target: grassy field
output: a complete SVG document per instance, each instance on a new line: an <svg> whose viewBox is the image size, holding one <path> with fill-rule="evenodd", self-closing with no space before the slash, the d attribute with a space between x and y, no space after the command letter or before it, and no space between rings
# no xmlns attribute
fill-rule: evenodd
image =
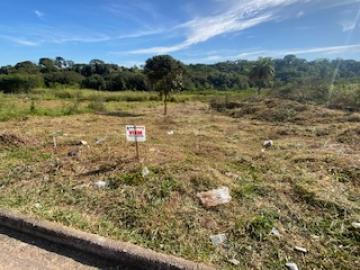
<svg viewBox="0 0 360 270"><path fill-rule="evenodd" d="M93 91L57 90L38 90L28 96L0 96L0 207L10 208L86 231L117 239L128 241L166 253L216 265L220 269L285 269L285 262L296 262L300 269L360 269L360 232L351 225L360 221L360 114L327 109L283 100L264 98L249 98L249 92L224 94L206 92L201 94L187 93L175 95L169 107L170 116L162 117L162 105L155 93L101 93ZM202 206L195 194L222 186L230 187L232 199L230 203L208 209ZM135 146L125 141L124 128L126 124L147 125L147 142L140 145L140 164L134 158ZM226 233L226 243L216 247L210 242L210 235ZM270 138L275 144L263 150L262 142ZM97 188L96 181L107 182L107 188ZM307 248L307 254L295 250L295 246ZM145 166L151 172L145 176L141 175ZM272 229L278 229L280 236L271 235ZM234 258L240 262L237 266L228 261ZM89 145L78 144L84 139Z"/></svg>

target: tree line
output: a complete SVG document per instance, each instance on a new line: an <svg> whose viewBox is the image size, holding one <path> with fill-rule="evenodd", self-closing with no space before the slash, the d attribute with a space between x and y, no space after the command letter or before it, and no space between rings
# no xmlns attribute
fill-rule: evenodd
<svg viewBox="0 0 360 270"><path fill-rule="evenodd" d="M241 90L254 87L259 91L263 88L272 86L283 87L287 85L298 86L306 85L311 87L329 84L333 82L337 83L348 82L360 82L360 62L353 60L332 60L322 59L311 61L299 58L294 55L288 55L281 59L262 58L255 61L241 60L224 62L213 64L193 64L187 65L180 63L183 68L181 89L188 90ZM44 87L53 88L66 86L113 91L132 90L147 91L152 89L154 85L146 72L146 66L128 68L115 64L110 64L98 59L91 60L88 64L78 64L60 57L54 59L42 58L36 63L29 61L20 62L15 65L4 66L0 68L0 90L4 92L11 92L28 91L36 87Z"/></svg>

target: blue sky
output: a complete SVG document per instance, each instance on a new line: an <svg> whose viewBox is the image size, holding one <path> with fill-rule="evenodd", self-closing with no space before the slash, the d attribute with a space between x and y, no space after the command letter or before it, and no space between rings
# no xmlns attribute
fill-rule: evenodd
<svg viewBox="0 0 360 270"><path fill-rule="evenodd" d="M261 56L281 57L287 54L295 54L306 59L325 58L351 58L360 60L360 0L173 0L63 0L59 1L39 0L0 0L0 65L13 64L20 61L29 60L36 62L40 57L54 57L58 56L84 63L95 58L102 59L108 62L127 66L140 65L149 57L159 54L170 54L186 63L211 63L228 60L245 59L255 59Z"/></svg>

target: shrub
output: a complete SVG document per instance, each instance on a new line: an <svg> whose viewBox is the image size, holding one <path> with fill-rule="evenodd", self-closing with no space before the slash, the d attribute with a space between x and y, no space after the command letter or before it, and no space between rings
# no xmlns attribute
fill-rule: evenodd
<svg viewBox="0 0 360 270"><path fill-rule="evenodd" d="M42 86L43 82L42 76L38 75L16 74L10 74L8 75L0 75L0 90L4 92L5 93L11 93L28 92L33 89L33 88Z"/></svg>
<svg viewBox="0 0 360 270"><path fill-rule="evenodd" d="M330 108L339 109L346 109L350 110L359 111L360 109L360 88L356 88L358 89L338 89L334 90L329 99L329 101L328 105Z"/></svg>
<svg viewBox="0 0 360 270"><path fill-rule="evenodd" d="M301 102L308 101L314 101L319 103L323 103L327 101L329 96L329 90L328 86L324 85L320 85L301 83L290 83L280 87L273 91L273 95L280 98L284 98L294 100Z"/></svg>
<svg viewBox="0 0 360 270"><path fill-rule="evenodd" d="M87 88L99 90L104 90L106 87L106 83L103 77L97 74L96 74L89 77L84 80L83 80L81 84L82 88Z"/></svg>
<svg viewBox="0 0 360 270"><path fill-rule="evenodd" d="M83 76L73 71L61 71L57 72L53 72L45 74L44 77L45 85L48 87L53 87L57 85L57 84L66 85L80 85L83 79Z"/></svg>
<svg viewBox="0 0 360 270"><path fill-rule="evenodd" d="M97 100L94 100L89 103L88 106L89 109L96 112L104 112L106 111L106 107L102 99L98 98Z"/></svg>

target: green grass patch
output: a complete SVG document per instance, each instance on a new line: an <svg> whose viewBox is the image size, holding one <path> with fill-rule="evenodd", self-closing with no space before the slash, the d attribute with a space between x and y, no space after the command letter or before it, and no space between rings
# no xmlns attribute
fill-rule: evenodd
<svg viewBox="0 0 360 270"><path fill-rule="evenodd" d="M246 230L250 235L251 237L261 241L269 234L274 226L276 221L279 217L278 214L272 211L263 211L261 214L255 217L249 222L248 222L246 226Z"/></svg>

